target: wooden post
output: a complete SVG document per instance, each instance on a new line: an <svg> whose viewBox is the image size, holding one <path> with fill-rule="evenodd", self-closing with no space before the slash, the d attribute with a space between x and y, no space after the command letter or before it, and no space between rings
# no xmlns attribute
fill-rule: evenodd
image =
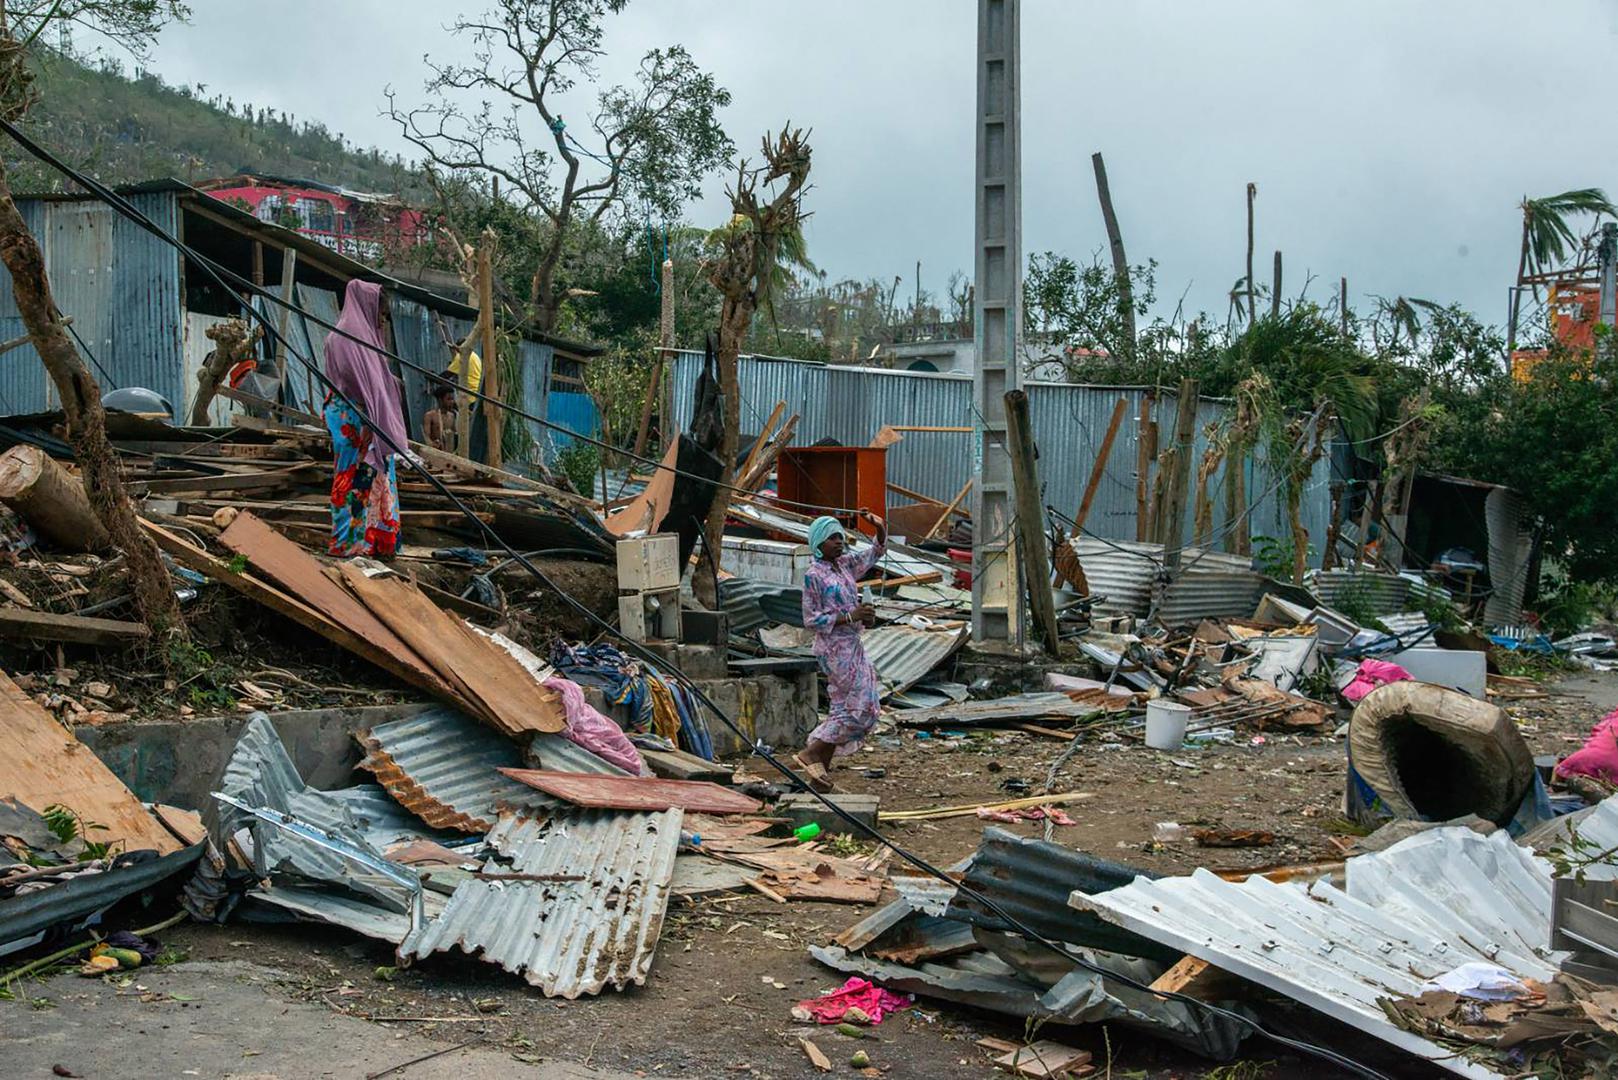
<svg viewBox="0 0 1618 1080"><path fill-rule="evenodd" d="M0 502L11 508L45 540L68 551L103 551L110 545L110 536L93 511L82 482L37 447L20 443L0 455Z"/></svg>
<svg viewBox="0 0 1618 1080"><path fill-rule="evenodd" d="M1247 438L1234 439L1227 453L1225 465L1226 551L1238 555L1250 555L1251 541L1251 528L1246 519L1248 511L1246 486L1249 446Z"/></svg>
<svg viewBox="0 0 1618 1080"><path fill-rule="evenodd" d="M1025 391L1015 390L1005 393L1006 447L1010 457L1014 484L1017 541L1035 632L1047 654L1055 657L1058 652L1058 631L1054 602L1049 584L1051 563L1046 542L1033 439L1029 424L1028 400Z"/></svg>
<svg viewBox="0 0 1618 1080"><path fill-rule="evenodd" d="M1178 567L1183 543L1183 533L1200 385L1197 379L1184 379L1179 386L1172 458L1168 477L1165 501L1165 520L1160 534L1164 548L1164 566L1171 570Z"/></svg>
<svg viewBox="0 0 1618 1080"><path fill-rule="evenodd" d="M492 253L489 239L485 237L478 251L479 304L483 354L483 374L480 391L488 397L482 402L487 431L487 465L497 469L502 468L502 439L504 427L504 411L501 407L499 349L496 334L493 283ZM469 363L464 363L463 368L469 368Z"/></svg>
<svg viewBox="0 0 1618 1080"><path fill-rule="evenodd" d="M1089 478L1074 520L1074 535L1078 536L1086 520L1107 465L1113 445L1127 407L1127 398L1120 397L1116 404ZM1099 154L1095 157L1099 164Z"/></svg>
<svg viewBox="0 0 1618 1080"><path fill-rule="evenodd" d="M280 290L283 303L279 315L275 378L282 379L286 378L287 342L290 328L291 306L294 300L293 290L298 251L287 247L282 253L282 278Z"/></svg>
<svg viewBox="0 0 1618 1080"><path fill-rule="evenodd" d="M254 285L262 287L264 283L264 253L262 241L254 240L252 247L252 256L251 279Z"/></svg>
<svg viewBox="0 0 1618 1080"><path fill-rule="evenodd" d="M1359 526L1359 534L1355 562L1355 570L1362 570L1369 537L1369 530L1374 518L1374 509L1380 496L1380 484L1367 481Z"/></svg>
<svg viewBox="0 0 1618 1080"><path fill-rule="evenodd" d="M664 370L669 361L668 354L672 340L673 328L672 260L665 259L662 269L661 290L660 341L645 395L640 423L634 447L634 454L638 457L644 454L649 435L651 417L655 406L659 409L661 427L666 441L673 437L669 429L671 404L664 404L666 395L668 403L672 403L672 394L662 395L660 391L665 380ZM668 381L672 382L672 370L668 375Z"/></svg>
<svg viewBox="0 0 1618 1080"><path fill-rule="evenodd" d="M1246 186L1247 218L1246 275L1246 286L1249 328L1253 325L1256 318L1254 270L1253 265L1254 243L1254 202L1256 195L1256 184L1249 182Z"/></svg>
<svg viewBox="0 0 1618 1080"><path fill-rule="evenodd" d="M662 373L659 408L659 427L664 445L670 445L677 441L679 432L676 421L673 392L675 380L675 354L674 270L672 259L665 259L662 268L659 349L659 362Z"/></svg>
<svg viewBox="0 0 1618 1080"><path fill-rule="evenodd" d="M1136 315L1133 303L1131 278L1121 232L1111 199L1108 180L1102 154L1098 152L1092 155L1092 162L1099 199L1108 236L1118 296L1118 311L1123 323L1123 332L1127 340L1127 357L1133 357L1136 343Z"/></svg>
<svg viewBox="0 0 1618 1080"><path fill-rule="evenodd" d="M1138 420L1136 474L1136 541L1145 542L1152 536L1152 525L1148 497L1151 485L1151 467L1156 458L1157 432L1153 414L1155 395L1149 391L1141 398Z"/></svg>
<svg viewBox="0 0 1618 1080"><path fill-rule="evenodd" d="M1343 335L1347 336L1349 332L1348 287L1346 276L1340 278L1340 291L1339 295L1340 315L1340 327Z"/></svg>
<svg viewBox="0 0 1618 1080"><path fill-rule="evenodd" d="M1272 318L1279 318L1281 308L1282 278L1282 252L1277 250L1274 254L1271 311Z"/></svg>

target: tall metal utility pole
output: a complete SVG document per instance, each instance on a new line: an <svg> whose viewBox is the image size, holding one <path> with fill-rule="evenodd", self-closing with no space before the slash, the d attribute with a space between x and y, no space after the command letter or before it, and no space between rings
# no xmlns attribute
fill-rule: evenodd
<svg viewBox="0 0 1618 1080"><path fill-rule="evenodd" d="M1020 0L978 0L975 228L975 356L973 380L973 570L972 633L976 642L1014 642L1020 645L1023 637L1022 596L1013 529L1011 464L1006 445L1005 394L1022 386L1018 345L1021 326L1020 99Z"/></svg>
<svg viewBox="0 0 1618 1080"><path fill-rule="evenodd" d="M1609 327L1618 327L1618 225L1610 222L1602 226L1598 245L1599 273L1598 322Z"/></svg>

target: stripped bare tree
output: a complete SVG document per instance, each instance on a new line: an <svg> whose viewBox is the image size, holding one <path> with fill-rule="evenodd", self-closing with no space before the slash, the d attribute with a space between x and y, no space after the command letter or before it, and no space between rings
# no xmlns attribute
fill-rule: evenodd
<svg viewBox="0 0 1618 1080"><path fill-rule="evenodd" d="M733 184L727 190L734 210L730 221L711 235L712 253L706 267L709 279L722 296L717 356L724 407L720 483L726 486L734 481L740 422L740 398L737 368L741 348L757 310L770 310L777 292L784 286L790 267L808 262L801 226L807 216L801 206L811 166L811 150L804 130L787 127L772 140L767 134L762 141L763 164L740 163ZM730 497L723 489L715 500L705 526L705 542L717 561ZM700 600L712 607L718 597L703 595L712 585L712 579L699 576Z"/></svg>
<svg viewBox="0 0 1618 1080"><path fill-rule="evenodd" d="M402 107L391 87L387 92L388 114L431 166L450 174L467 173L489 180L501 206L516 209L511 221L525 236L507 250L528 260L521 267L528 280L528 312L537 330L555 331L567 288L561 280L565 252L575 226L599 222L612 211L629 205L652 218L673 219L684 203L697 195L700 179L730 160L734 148L716 118L731 96L678 45L646 52L630 85L597 88L595 107L583 121L570 123L560 112L560 101L596 84L607 16L623 11L628 0L498 0L478 18L457 18L448 33L470 44L470 61L440 63L428 58L427 105Z"/></svg>

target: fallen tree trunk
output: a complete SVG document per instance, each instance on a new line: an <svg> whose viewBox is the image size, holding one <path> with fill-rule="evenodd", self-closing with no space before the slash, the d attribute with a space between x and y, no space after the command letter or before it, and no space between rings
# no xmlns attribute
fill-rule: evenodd
<svg viewBox="0 0 1618 1080"><path fill-rule="evenodd" d="M69 552L102 552L110 546L110 535L96 516L81 482L38 447L22 443L0 455L0 501L20 515L43 540Z"/></svg>

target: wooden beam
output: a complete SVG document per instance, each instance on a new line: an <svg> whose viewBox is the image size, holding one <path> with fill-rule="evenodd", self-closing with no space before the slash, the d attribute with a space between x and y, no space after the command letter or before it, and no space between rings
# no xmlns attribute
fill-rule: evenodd
<svg viewBox="0 0 1618 1080"><path fill-rule="evenodd" d="M1179 386L1172 462L1165 499L1165 517L1159 537L1164 546L1164 566L1171 570L1178 567L1182 548L1186 505L1190 490L1190 474L1196 427L1196 417L1200 385L1197 379L1184 379Z"/></svg>
<svg viewBox="0 0 1618 1080"><path fill-rule="evenodd" d="M103 646L125 644L147 638L150 630L143 623L122 621L0 606L0 638L63 642Z"/></svg>
<svg viewBox="0 0 1618 1080"><path fill-rule="evenodd" d="M283 251L282 278L280 288L282 302L277 325L278 339L276 345L276 378L283 381L287 378L287 343L291 322L291 306L295 299L293 294L298 251L289 247Z"/></svg>
<svg viewBox="0 0 1618 1080"><path fill-rule="evenodd" d="M970 477L955 497L943 510L933 525L924 535L921 539L925 540L933 538L945 525L950 517L958 512L964 515L965 511L960 511L960 506L970 491L973 483Z"/></svg>
<svg viewBox="0 0 1618 1080"><path fill-rule="evenodd" d="M1075 515L1074 536L1079 534L1087 518L1106 468L1114 442L1127 407L1127 398L1120 397L1115 405L1107 430L1095 461L1078 509Z"/></svg>
<svg viewBox="0 0 1618 1080"><path fill-rule="evenodd" d="M1148 493L1151 486L1151 468L1156 456L1157 430L1153 414L1156 396L1149 391L1141 397L1138 419L1136 466L1136 540L1143 542L1151 539L1153 526L1149 509Z"/></svg>
<svg viewBox="0 0 1618 1080"><path fill-rule="evenodd" d="M751 472L770 438L776 424L785 410L787 403L783 400L777 402L750 449L747 457L736 475L745 476Z"/></svg>
<svg viewBox="0 0 1618 1080"><path fill-rule="evenodd" d="M483 378L480 390L488 397L482 403L488 435L487 462L491 468L499 469L502 465L502 438L504 423L504 410L500 404L499 351L496 339L491 241L486 233L478 250L479 282L479 302L483 349Z"/></svg>
<svg viewBox="0 0 1618 1080"><path fill-rule="evenodd" d="M1059 640L1057 620L1050 584L1051 563L1046 542L1045 519L1040 497L1035 451L1029 418L1028 398L1024 391L1014 390L1005 394L1006 447L1011 460L1014 485L1017 544L1024 569L1021 576L1025 582L1036 632L1046 653L1055 657L1058 653Z"/></svg>
<svg viewBox="0 0 1618 1080"><path fill-rule="evenodd" d="M283 487L303 478L300 474L313 474L317 467L310 465L300 465L289 469L242 474L238 473L199 477L187 477L136 482L130 484L135 494L169 494L181 492L209 492L254 491Z"/></svg>

